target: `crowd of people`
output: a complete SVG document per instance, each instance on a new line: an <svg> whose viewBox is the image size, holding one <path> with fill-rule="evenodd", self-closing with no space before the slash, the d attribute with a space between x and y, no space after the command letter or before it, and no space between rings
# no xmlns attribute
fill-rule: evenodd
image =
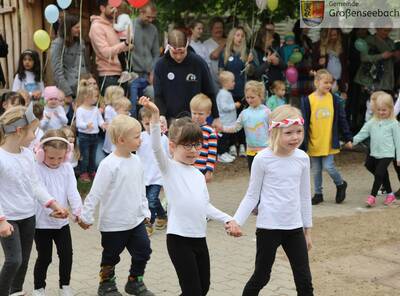
<svg viewBox="0 0 400 296"><path fill-rule="evenodd" d="M210 285L210 261L206 239L207 220L221 221L229 235L242 236L241 228L251 213L257 215L257 253L254 273L246 284L242 295L256 295L268 283L277 248L282 245L291 263L298 295L314 295L307 251L311 248L312 206L323 202L322 171L327 171L337 188L335 202L339 204L345 200L348 185L334 165L334 155L339 154L342 143L348 149L369 139L366 167L375 177L366 205L370 208L377 203L378 191L386 191L385 205L393 204L400 191L393 193L387 169L392 162L400 179L400 129L396 117L400 110L399 100L394 104L399 78L394 65L400 61L400 49L389 37L390 25L378 28L373 36L363 29L354 29L347 37L338 29L322 29L320 41L313 43L299 23L282 40L274 30L274 24L267 20L252 37L245 27L234 26L225 38L224 19L217 17L210 20L210 38L202 42L204 21L194 20L185 28L170 29L161 53L158 30L153 23L157 15L156 6L151 2L139 9L139 16L132 21L105 0L98 0L99 15L92 16L89 36L96 60L96 69L91 70L87 49L81 39L79 18L71 14L66 15L51 46L51 61L55 85L44 85L38 51L27 49L22 52L11 91L1 97L0 112L0 237L5 259L0 275L0 296L24 296L23 285L34 240L38 254L34 269L34 296L46 296L46 273L52 258L53 240L59 257L60 296L74 295L70 285L73 252L69 216L85 230L94 224L96 206L100 204L99 217L102 251L98 295L119 296L114 270L125 247L129 251L132 261L124 291L130 295L153 296L142 280L152 251L149 237L157 230L167 229L167 248L184 296L206 295ZM237 157L247 157L250 177L247 193L233 217L214 207L210 202L207 186L220 163L233 163ZM83 202L76 181L93 184ZM360 51L354 43L363 37L370 50ZM294 66L299 76L293 81L285 71ZM159 198L162 187L168 204L165 209ZM311 171L314 179L314 194L312 198L310 183Z"/></svg>

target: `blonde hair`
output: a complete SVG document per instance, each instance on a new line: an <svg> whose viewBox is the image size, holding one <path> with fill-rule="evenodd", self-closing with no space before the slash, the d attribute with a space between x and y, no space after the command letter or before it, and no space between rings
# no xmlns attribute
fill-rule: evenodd
<svg viewBox="0 0 400 296"><path fill-rule="evenodd" d="M230 79L235 79L235 77L233 73L229 71L222 71L221 73L220 71L219 77L219 81L221 85L222 86L223 86L227 83L228 83Z"/></svg>
<svg viewBox="0 0 400 296"><path fill-rule="evenodd" d="M204 94L202 93L196 95L191 99L190 104L190 109L203 110L209 112L211 112L212 106L212 102L210 98Z"/></svg>
<svg viewBox="0 0 400 296"><path fill-rule="evenodd" d="M246 62L247 58L247 52L246 45L247 47L246 40L246 33L243 27L237 27L232 29L231 30L228 35L224 52L224 65L226 65L228 61L229 58L234 51L234 35L235 35L237 31L241 30L243 32L244 38L244 39L241 45L240 52L240 59L244 62Z"/></svg>
<svg viewBox="0 0 400 296"><path fill-rule="evenodd" d="M113 105L114 100L124 97L124 90L122 87L115 85L111 85L106 88L104 95L104 103L107 105Z"/></svg>
<svg viewBox="0 0 400 296"><path fill-rule="evenodd" d="M141 108L139 111L139 116L141 120L146 119L144 118L149 119L152 117L152 113L150 109L146 108Z"/></svg>
<svg viewBox="0 0 400 296"><path fill-rule="evenodd" d="M325 28L321 30L320 37L320 53L322 56L326 55L331 51L335 52L339 56L342 52L342 33L340 29L336 28ZM336 41L335 44L331 44L330 40L330 34L333 30L337 31L338 36Z"/></svg>
<svg viewBox="0 0 400 296"><path fill-rule="evenodd" d="M370 97L370 107L372 112L373 112L374 114L375 110L376 103L378 96L385 94L387 94L386 92L382 91L376 91L372 93Z"/></svg>
<svg viewBox="0 0 400 296"><path fill-rule="evenodd" d="M126 136L132 129L137 129L135 130L141 131L141 124L134 118L127 115L120 114L115 117L111 122L107 130L109 134L111 140L114 145L117 145L118 141L119 138L122 137Z"/></svg>
<svg viewBox="0 0 400 296"><path fill-rule="evenodd" d="M249 80L245 85L245 94L249 91L253 91L256 95L262 99L266 98L265 97L265 86L263 82L256 81L254 80Z"/></svg>
<svg viewBox="0 0 400 296"><path fill-rule="evenodd" d="M51 140L42 144L43 150L47 147L51 147L58 150L68 150L68 144L60 140ZM60 129L53 129L46 131L46 132L42 137L40 140L41 141L45 140L46 138L55 137L59 137L68 140L66 134Z"/></svg>
<svg viewBox="0 0 400 296"><path fill-rule="evenodd" d="M88 80L82 79L81 79L79 83L79 91L77 95L77 99L76 102L78 107L84 103L84 99L88 97L93 97L95 91L93 87L89 84Z"/></svg>
<svg viewBox="0 0 400 296"><path fill-rule="evenodd" d="M315 74L314 81L320 81L325 76L329 76L332 80L333 78L333 77L331 73L326 69L322 69L318 70Z"/></svg>
<svg viewBox="0 0 400 296"><path fill-rule="evenodd" d="M21 119L25 118L25 113L27 109L26 107L22 106L16 106L9 109L0 116L0 145L3 145L6 138L9 134L5 134L3 130L3 126L11 124ZM21 128L25 132L26 132L29 126L29 124Z"/></svg>
<svg viewBox="0 0 400 296"><path fill-rule="evenodd" d="M130 111L132 107L131 101L127 98L126 97L123 97L115 99L112 105L115 111L122 109L128 111Z"/></svg>
<svg viewBox="0 0 400 296"><path fill-rule="evenodd" d="M390 109L390 114L388 118L391 119L395 119L394 108L394 104L392 96L387 93L383 93L378 95L377 96L374 107L376 108L379 106L384 106ZM372 117L379 120L380 119L377 113L378 112L374 112Z"/></svg>
<svg viewBox="0 0 400 296"><path fill-rule="evenodd" d="M76 130L71 126L63 126L61 129L64 133L67 138L74 137L75 140L73 144L74 144L74 147L73 156L75 160L80 160L80 151L79 146L77 141Z"/></svg>
<svg viewBox="0 0 400 296"><path fill-rule="evenodd" d="M277 107L270 115L269 124L271 125L272 121L279 122L281 122L286 119L297 119L302 117L301 111L298 109L292 106L288 105L284 105ZM271 150L275 153L277 152L279 144L281 133L282 135L282 128L276 127L271 130L269 134L269 146Z"/></svg>

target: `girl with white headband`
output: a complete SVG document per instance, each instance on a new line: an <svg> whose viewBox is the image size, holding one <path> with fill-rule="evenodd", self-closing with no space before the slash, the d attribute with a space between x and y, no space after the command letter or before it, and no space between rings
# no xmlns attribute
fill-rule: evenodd
<svg viewBox="0 0 400 296"><path fill-rule="evenodd" d="M285 105L277 108L271 113L269 141L269 147L261 151L255 156L251 171L249 186L246 194L234 216L234 218L241 227L258 203L258 214L256 222L257 252L254 272L244 288L242 296L258 295L260 291L269 281L277 249L281 244L291 264L298 295L313 296L313 289L308 256L308 251L312 246L311 238L312 214L310 183L310 160L307 154L298 148L302 143L304 135L303 125L304 121L299 110L289 105ZM240 229L233 227L225 227L230 234L236 236L240 235Z"/></svg>

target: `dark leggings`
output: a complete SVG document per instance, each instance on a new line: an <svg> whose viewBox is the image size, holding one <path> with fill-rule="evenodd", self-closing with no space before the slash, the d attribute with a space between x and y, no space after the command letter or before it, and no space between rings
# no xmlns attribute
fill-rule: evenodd
<svg viewBox="0 0 400 296"><path fill-rule="evenodd" d="M387 193L391 193L392 191L388 171L387 169L391 162L392 162L393 158L385 158L377 159L371 156L368 156L365 165L368 170L374 175L374 182L371 191L372 196L376 197L379 189L383 185Z"/></svg>
<svg viewBox="0 0 400 296"><path fill-rule="evenodd" d="M257 250L255 264L255 269L253 274L245 286L242 296L254 296L259 295L260 290L268 283L270 279L271 269L275 260L276 252L277 248L282 245L291 265L298 296L312 296L313 292L312 279L309 264L307 247L302 227L297 229L289 230L279 230L257 229L256 233L257 239Z"/></svg>
<svg viewBox="0 0 400 296"><path fill-rule="evenodd" d="M35 216L26 219L13 221L7 221L13 226L14 231L10 237L1 237L0 240L4 252L5 260L0 273L0 296L7 296L10 294L17 292L22 291L24 281L27 270L35 232Z"/></svg>
<svg viewBox="0 0 400 296"><path fill-rule="evenodd" d="M210 284L210 262L207 244L205 238L189 238L171 234L167 234L167 244L168 252L177 274L182 292L181 296L202 296L207 295Z"/></svg>
<svg viewBox="0 0 400 296"><path fill-rule="evenodd" d="M46 288L46 278L48 267L52 261L53 240L55 243L59 260L59 286L61 289L63 285L69 285L71 273L73 253L70 229L69 224L59 229L36 229L35 238L35 242L38 255L34 268L34 289Z"/></svg>

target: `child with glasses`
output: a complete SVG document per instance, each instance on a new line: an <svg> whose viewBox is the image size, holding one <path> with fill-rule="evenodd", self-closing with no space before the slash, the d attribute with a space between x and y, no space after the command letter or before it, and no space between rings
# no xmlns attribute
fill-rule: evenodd
<svg viewBox="0 0 400 296"><path fill-rule="evenodd" d="M202 145L199 155L194 164L194 166L202 172L205 176L207 182L211 182L215 166L217 155L217 136L215 130L211 126L207 124L207 118L211 115L212 102L210 98L203 94L198 94L191 99L190 106L191 114L193 122L199 125L202 131L203 136Z"/></svg>
<svg viewBox="0 0 400 296"><path fill-rule="evenodd" d="M227 227L236 235L240 234L237 225L230 216L215 208L210 202L205 178L193 165L198 157L202 144L203 136L201 128L189 118L180 118L173 122L169 129L169 146L173 159L168 158L162 147L161 142L160 114L158 107L146 97L141 97L139 103L152 112L150 126L153 150L163 178L165 192L168 202L167 246L169 255L175 268L183 295L206 295L209 289L210 281L210 261L206 238L207 218L227 223Z"/></svg>

